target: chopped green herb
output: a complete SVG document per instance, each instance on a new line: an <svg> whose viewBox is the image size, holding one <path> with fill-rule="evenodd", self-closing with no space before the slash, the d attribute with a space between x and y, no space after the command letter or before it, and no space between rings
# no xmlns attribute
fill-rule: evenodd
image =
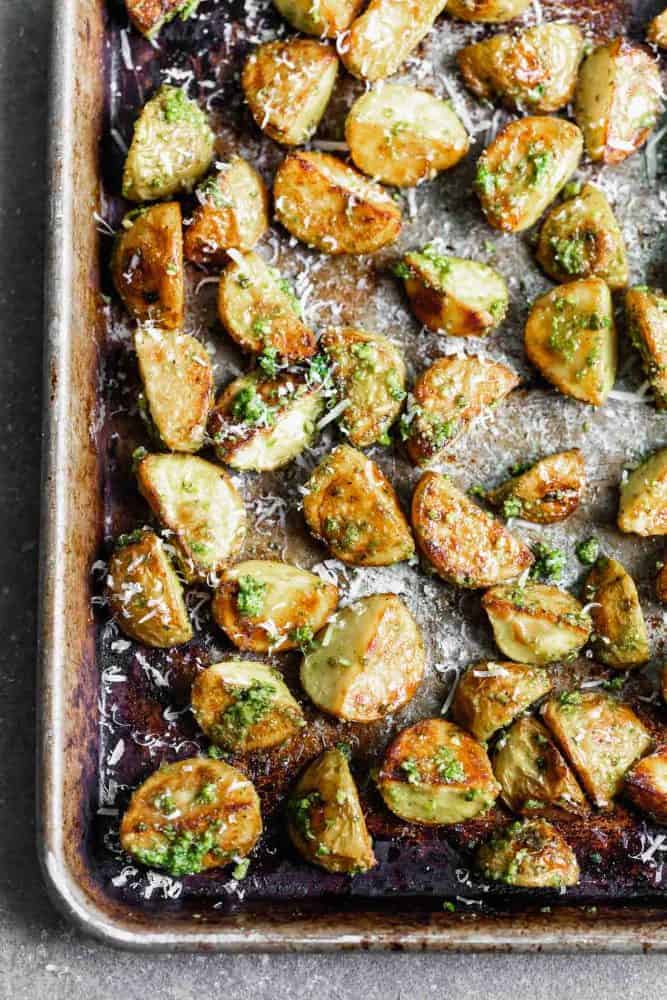
<svg viewBox="0 0 667 1000"><path fill-rule="evenodd" d="M249 575L239 576L238 585L238 590L236 598L237 609L242 616L247 617L258 617L262 612L264 604L266 588L266 584L262 581Z"/></svg>
<svg viewBox="0 0 667 1000"><path fill-rule="evenodd" d="M265 717L269 710L276 690L274 686L254 680L248 686L234 685L227 685L226 689L235 700L221 713L212 730L212 734L217 742L227 746L234 747L242 743L247 731Z"/></svg>
<svg viewBox="0 0 667 1000"><path fill-rule="evenodd" d="M531 579L540 579L546 581L551 581L560 579L566 562L566 555L562 550L555 548L552 549L542 543L538 543L531 548L536 558L529 575Z"/></svg>
<svg viewBox="0 0 667 1000"><path fill-rule="evenodd" d="M402 384L402 381L398 372L394 367L387 372L385 379L385 384L392 399L397 402L401 401L407 396Z"/></svg>
<svg viewBox="0 0 667 1000"><path fill-rule="evenodd" d="M250 864L250 858L244 858L237 862L231 872L232 878L236 880L241 880L245 878L248 872Z"/></svg>
<svg viewBox="0 0 667 1000"><path fill-rule="evenodd" d="M314 644L314 633L312 628L307 625L302 625L293 630L290 636L293 642L295 642L304 653L311 649Z"/></svg>
<svg viewBox="0 0 667 1000"><path fill-rule="evenodd" d="M310 812L313 806L322 804L322 799L319 792L314 791L305 795L291 798L288 804L288 813L291 821L295 828L305 839L312 840L316 839L315 835L312 829Z"/></svg>
<svg viewBox="0 0 667 1000"><path fill-rule="evenodd" d="M455 754L449 747L441 746L437 751L433 758L438 776L443 780L447 782L461 782L465 780L465 771Z"/></svg>
<svg viewBox="0 0 667 1000"><path fill-rule="evenodd" d="M576 545L575 550L578 559L584 566L592 566L598 559L600 552L600 543L595 537L591 537L586 540L581 542Z"/></svg>
<svg viewBox="0 0 667 1000"><path fill-rule="evenodd" d="M262 351L257 358L258 365L265 375L272 378L277 375L279 368L279 353L276 347L267 346Z"/></svg>
<svg viewBox="0 0 667 1000"><path fill-rule="evenodd" d="M503 516L507 519L520 517L523 509L521 499L511 496L503 500L502 509Z"/></svg>
<svg viewBox="0 0 667 1000"><path fill-rule="evenodd" d="M413 758L409 758L402 762L400 766L401 770L405 772L406 776L407 782L411 784L421 784L421 778L419 768L417 763Z"/></svg>
<svg viewBox="0 0 667 1000"><path fill-rule="evenodd" d="M244 386L236 395L232 404L232 415L235 420L252 425L263 424L269 426L273 423L273 416L268 406L253 386Z"/></svg>

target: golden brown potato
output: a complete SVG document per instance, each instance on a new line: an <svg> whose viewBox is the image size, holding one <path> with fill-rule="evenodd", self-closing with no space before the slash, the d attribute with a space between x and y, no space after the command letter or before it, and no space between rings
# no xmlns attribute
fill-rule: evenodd
<svg viewBox="0 0 667 1000"><path fill-rule="evenodd" d="M177 201L153 206L128 214L123 221L123 227L115 242L111 265L111 272L116 290L132 317L141 322L150 322L168 329L181 328L184 316L184 293L181 209Z"/></svg>
<svg viewBox="0 0 667 1000"><path fill-rule="evenodd" d="M627 774L625 780L625 792L636 807L647 813L659 824L667 825L667 747L663 747L636 763Z"/></svg>
<svg viewBox="0 0 667 1000"><path fill-rule="evenodd" d="M483 743L499 730L507 726L521 713L551 690L551 680L545 670L526 664L483 660L473 664L468 668L458 684L452 704L452 714L455 721Z"/></svg>
<svg viewBox="0 0 667 1000"><path fill-rule="evenodd" d="M257 652L275 652L309 646L315 632L319 631L336 608L338 601L337 586L324 582L314 574L295 566L280 562L267 560L249 560L237 564L223 573L219 587L212 601L212 616L237 648Z"/></svg>
<svg viewBox="0 0 667 1000"><path fill-rule="evenodd" d="M618 518L617 522L620 530L626 533L634 533L642 536L667 535L667 448L656 452L635 469L621 485Z"/></svg>
<svg viewBox="0 0 667 1000"><path fill-rule="evenodd" d="M360 599L337 612L318 635L311 649L304 654L300 675L302 686L315 705L323 711L347 721L370 722L392 713L412 699L423 677L425 662L424 646L419 627L402 601L395 594L375 594Z"/></svg>
<svg viewBox="0 0 667 1000"><path fill-rule="evenodd" d="M407 451L414 464L421 465L436 461L442 456L448 446L483 412L506 397L519 383L518 375L502 364L485 360L475 356L448 356L439 359L419 376L413 389L413 400L402 420L401 435L406 441Z"/></svg>
<svg viewBox="0 0 667 1000"><path fill-rule="evenodd" d="M536 300L529 315L525 330L525 347L528 358L548 381L564 394L595 406L602 405L613 387L616 375L618 347L612 300L608 286L598 278L589 278L559 286Z"/></svg>
<svg viewBox="0 0 667 1000"><path fill-rule="evenodd" d="M575 99L575 118L583 132L586 150L592 160L610 164L620 163L645 143L656 121L661 105L661 81L657 65L645 50L619 37L608 44L597 47L583 62L580 70Z"/></svg>
<svg viewBox="0 0 667 1000"><path fill-rule="evenodd" d="M482 588L516 579L533 564L533 556L530 550L521 540L510 534L504 526L456 488L447 476L426 471L420 480L413 496L412 507L412 523L419 548L440 576L454 585L467 588Z"/></svg>
<svg viewBox="0 0 667 1000"><path fill-rule="evenodd" d="M342 872L352 875L370 870L376 864L371 837L368 832L355 783L350 771L346 756L339 748L326 751L306 768L292 792L287 804L288 832L294 846L305 859L331 872Z"/></svg>
<svg viewBox="0 0 667 1000"><path fill-rule="evenodd" d="M349 73L364 80L375 81L394 74L430 30L434 22L447 4L447 0L371 0L364 13L353 22L344 43L340 47L341 59Z"/></svg>
<svg viewBox="0 0 667 1000"><path fill-rule="evenodd" d="M149 39L155 39L163 26L179 14L184 20L191 16L195 13L199 0L125 0L129 18L134 27Z"/></svg>
<svg viewBox="0 0 667 1000"><path fill-rule="evenodd" d="M142 864L167 871L174 876L194 874L224 865L248 854L263 832L259 799L252 783L242 772L220 760L193 757L162 766L145 780L134 793L121 822L120 837L122 847Z"/></svg>
<svg viewBox="0 0 667 1000"><path fill-rule="evenodd" d="M475 187L488 223L494 228L512 232L524 231L536 222L576 169L582 154L583 142L582 134L576 125L556 117L538 116L523 118L509 123L483 152L477 164Z"/></svg>
<svg viewBox="0 0 667 1000"><path fill-rule="evenodd" d="M116 550L111 558L106 582L109 606L119 627L128 636L151 647L168 648L189 641L193 635L180 582L167 556L162 542L152 531L144 529L118 539Z"/></svg>
<svg viewBox="0 0 667 1000"><path fill-rule="evenodd" d="M465 156L469 147L469 139L463 124L449 103L413 86L387 83L380 87L362 94L352 106L345 123L345 135L354 164L365 173L384 183L401 187L410 187L436 176L438 172L451 168Z"/></svg>
<svg viewBox="0 0 667 1000"><path fill-rule="evenodd" d="M578 508L585 482L585 468L583 454L578 448L550 455L540 460L526 470L508 480L500 486L487 492L484 497L487 502L501 511L505 518L518 518L535 523L548 524L563 521Z"/></svg>
<svg viewBox="0 0 667 1000"><path fill-rule="evenodd" d="M585 600L591 605L590 611L594 632L593 648L597 659L606 665L619 669L635 667L647 662L650 656L646 627L635 583L620 563L613 559L602 556L598 560L586 579L584 591Z"/></svg>
<svg viewBox="0 0 667 1000"><path fill-rule="evenodd" d="M348 28L363 6L365 0L320 0L315 4L310 0L273 0L275 6L281 14L296 30L319 37L334 38Z"/></svg>
<svg viewBox="0 0 667 1000"><path fill-rule="evenodd" d="M431 826L459 823L488 810L494 803L500 790L485 750L478 742L457 726L440 718L423 720L401 732L388 747L377 778L377 787L387 807L404 820Z"/></svg>
<svg viewBox="0 0 667 1000"><path fill-rule="evenodd" d="M580 873L575 854L559 832L547 820L536 818L513 823L501 833L497 834L479 848L476 859L477 866L486 878L525 888L559 888L578 884Z"/></svg>
<svg viewBox="0 0 667 1000"><path fill-rule="evenodd" d="M362 254L374 252L397 238L401 228L401 212L393 199L382 188L335 157L324 153L312 152L296 152L287 156L279 168L274 182L274 199L277 218L290 233L308 245L328 254Z"/></svg>
<svg viewBox="0 0 667 1000"><path fill-rule="evenodd" d="M628 333L632 342L640 352L646 373L654 393L656 409L667 409L667 297L660 291L643 286L630 289L626 296L626 312Z"/></svg>
<svg viewBox="0 0 667 1000"><path fill-rule="evenodd" d="M647 38L649 42L661 48L667 48L667 8L662 13L658 14L650 23L647 30Z"/></svg>
<svg viewBox="0 0 667 1000"><path fill-rule="evenodd" d="M531 0L449 0L447 7L447 14L464 21L473 22L502 23L518 17L526 11L530 4Z"/></svg>
<svg viewBox="0 0 667 1000"><path fill-rule="evenodd" d="M309 527L315 536L328 546L334 556L346 563L369 566L389 565L410 558L414 553L414 544L407 520L400 507L395 491L378 466L361 452L346 445L340 445L320 462L307 484L303 502L304 516Z"/></svg>

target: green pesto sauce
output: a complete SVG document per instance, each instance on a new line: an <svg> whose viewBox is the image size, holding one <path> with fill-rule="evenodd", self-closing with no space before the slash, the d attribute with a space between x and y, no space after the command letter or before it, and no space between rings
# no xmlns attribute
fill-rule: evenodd
<svg viewBox="0 0 667 1000"><path fill-rule="evenodd" d="M225 688L234 698L233 703L221 713L211 733L216 741L228 746L237 746L242 743L249 729L263 719L270 710L276 690L273 685L254 681L249 686L229 685Z"/></svg>
<svg viewBox="0 0 667 1000"><path fill-rule="evenodd" d="M240 614L245 617L258 617L262 612L264 605L266 589L266 584L262 581L249 575L239 576L238 585L238 590L236 598L237 609Z"/></svg>

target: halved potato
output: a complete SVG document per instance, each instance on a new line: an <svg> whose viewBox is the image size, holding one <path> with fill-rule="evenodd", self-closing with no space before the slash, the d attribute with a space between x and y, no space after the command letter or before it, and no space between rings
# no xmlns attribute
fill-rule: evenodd
<svg viewBox="0 0 667 1000"><path fill-rule="evenodd" d="M516 34L504 33L495 35L465 47L457 53L458 65L467 87L480 99L487 100L500 99L512 108L540 113L556 111L566 106L573 96L576 84L577 72L583 49L583 37L579 28L571 24L555 22L540 24Z"/></svg>
<svg viewBox="0 0 667 1000"><path fill-rule="evenodd" d="M667 747L663 747L640 761L626 774L625 783L625 792L636 807L647 813L659 824L667 825Z"/></svg>
<svg viewBox="0 0 667 1000"><path fill-rule="evenodd" d="M152 531L145 529L128 536L120 536L110 562L106 583L109 606L119 627L128 636L151 647L168 648L189 641L193 635L180 582L159 538Z"/></svg>
<svg viewBox="0 0 667 1000"><path fill-rule="evenodd" d="M449 0L447 7L447 13L451 16L469 22L499 23L508 21L518 17L526 11L530 4L531 0Z"/></svg>
<svg viewBox="0 0 667 1000"><path fill-rule="evenodd" d="M612 558L601 556L586 579L584 592L586 601L591 604L590 613L594 630L593 647L597 659L606 665L619 669L635 667L647 662L650 656L646 626L635 584L622 565Z"/></svg>
<svg viewBox="0 0 667 1000"><path fill-rule="evenodd" d="M667 297L660 291L644 287L635 287L628 291L625 302L629 336L636 348L640 351L646 373L654 393L656 409L667 409Z"/></svg>
<svg viewBox="0 0 667 1000"><path fill-rule="evenodd" d="M617 522L620 530L626 533L634 533L642 536L667 535L667 447L653 454L633 471L621 485L618 518Z"/></svg>
<svg viewBox="0 0 667 1000"><path fill-rule="evenodd" d="M234 645L243 650L258 652L275 652L307 646L315 633L323 627L339 602L337 586L322 581L314 574L295 566L280 562L267 560L249 560L237 564L224 572L212 603L212 616Z"/></svg>
<svg viewBox="0 0 667 1000"><path fill-rule="evenodd" d="M536 818L513 823L501 833L497 834L479 848L476 858L477 866L486 878L525 888L560 888L577 884L580 876L577 860L573 850L558 831L547 820Z"/></svg>
<svg viewBox="0 0 667 1000"><path fill-rule="evenodd" d="M387 807L402 819L430 826L460 823L488 810L496 800L500 787L495 779L485 750L480 744L455 724L438 718L423 720L401 732L388 747L377 778L377 787Z"/></svg>
<svg viewBox="0 0 667 1000"><path fill-rule="evenodd" d="M521 713L551 690L552 684L546 671L531 665L511 662L499 662L484 660L473 664L468 668L458 684L452 704L452 714L455 721L484 743L500 729L506 727Z"/></svg>
<svg viewBox="0 0 667 1000"><path fill-rule="evenodd" d="M583 132L587 152L592 160L610 164L620 163L645 143L657 119L661 104L662 89L658 66L646 51L622 38L618 38L608 44L599 46L584 61L580 69L575 99L575 118Z"/></svg>
<svg viewBox="0 0 667 1000"><path fill-rule="evenodd" d="M525 330L525 347L528 358L548 381L564 394L595 406L602 405L613 387L616 375L618 348L612 301L608 286L600 278L589 278L559 286L536 300L529 315Z"/></svg>
<svg viewBox="0 0 667 1000"><path fill-rule="evenodd" d="M234 341L243 349L257 353L268 348L275 350L282 358L297 360L309 357L315 352L317 344L314 333L302 322L300 305L287 282L257 254L251 251L235 257L222 273L218 290L218 313L221 322Z"/></svg>
<svg viewBox="0 0 667 1000"><path fill-rule="evenodd" d="M192 686L191 695L192 711L200 727L213 743L228 750L245 753L277 746L293 736L305 725L302 710L283 681L278 671L266 664L249 660L231 660L213 664L198 674Z"/></svg>
<svg viewBox="0 0 667 1000"><path fill-rule="evenodd" d="M312 649L305 654L302 662L300 676L302 687L316 706L329 714L348 721L370 722L392 713L412 699L423 677L425 665L424 645L418 625L403 602L395 594L376 594L358 600L337 612L318 636Z"/></svg>
<svg viewBox="0 0 667 1000"><path fill-rule="evenodd" d="M482 605L489 618L497 645L506 656L515 661L542 665L572 657L587 643L592 627L590 616L584 612L582 605L572 595L554 586L529 581L521 586L497 586L487 590L482 599Z"/></svg>
<svg viewBox="0 0 667 1000"><path fill-rule="evenodd" d="M576 169L582 154L583 137L577 126L561 118L542 116L535 116L512 121L503 129L481 155L477 165L475 185L486 218L490 225L498 229L513 232L523 231L535 223Z"/></svg>
<svg viewBox="0 0 667 1000"><path fill-rule="evenodd" d="M192 757L162 766L145 780L134 793L121 822L120 837L122 847L142 864L167 871L174 876L183 876L222 866L250 853L263 831L259 800L253 784L242 772L220 760L198 757Z"/></svg>
<svg viewBox="0 0 667 1000"><path fill-rule="evenodd" d="M125 0L129 18L135 29L150 39L156 38L163 26L179 14L184 18L190 17L195 11L200 0Z"/></svg>
<svg viewBox="0 0 667 1000"><path fill-rule="evenodd" d="M345 123L345 135L354 164L365 173L387 184L403 187L410 187L432 178L439 172L451 168L465 156L469 147L469 139L462 122L449 103L413 86L387 83L380 87L361 95L352 106Z"/></svg>
<svg viewBox="0 0 667 1000"><path fill-rule="evenodd" d="M544 706L543 719L573 767L584 788L599 809L608 809L621 789L626 772L634 762L648 751L652 741L648 732L631 708L598 691L564 691Z"/></svg>
<svg viewBox="0 0 667 1000"><path fill-rule="evenodd" d="M421 478L414 493L412 503L412 523L419 548L440 576L454 585L467 588L482 588L516 579L533 564L533 556L530 550L521 540L510 534L504 526L456 488L447 476L427 471Z"/></svg>
<svg viewBox="0 0 667 1000"><path fill-rule="evenodd" d="M287 806L288 832L294 846L305 859L331 872L342 872L352 875L370 870L377 863L359 799L358 792L345 755L341 750L335 748L326 751L310 764L300 777L289 798Z"/></svg>
<svg viewBox="0 0 667 1000"><path fill-rule="evenodd" d="M628 281L628 267L624 238L608 201L602 190L587 183L580 191L550 210L541 228L536 259L548 275L556 281L567 282L573 279L594 276L605 280L611 289L624 288Z"/></svg>
<svg viewBox="0 0 667 1000"><path fill-rule="evenodd" d="M122 230L115 242L111 263L111 272L116 290L132 317L141 322L149 321L167 329L181 328L184 316L184 292L181 206L176 201L148 207L125 217Z"/></svg>
<svg viewBox="0 0 667 1000"><path fill-rule="evenodd" d="M170 530L169 543L174 549L184 576L188 581L203 580L218 573L237 555L245 539L246 517L243 501L225 470L214 464L192 455L180 454L155 454L144 457L139 463L136 471L139 489L164 527Z"/></svg>
<svg viewBox="0 0 667 1000"><path fill-rule="evenodd" d="M667 8L664 11L653 18L648 27L647 32L647 38L649 42L656 45L661 48L667 48Z"/></svg>
<svg viewBox="0 0 667 1000"><path fill-rule="evenodd" d="M513 477L498 487L485 493L485 500L500 511L507 519L517 517L534 523L549 524L563 521L578 508L585 482L585 466L582 452L578 448L550 455L538 461L527 470Z"/></svg>
<svg viewBox="0 0 667 1000"><path fill-rule="evenodd" d="M317 4L311 0L273 0L275 6L281 14L296 30L320 37L334 38L346 30L360 11L364 4L364 0L317 0Z"/></svg>
<svg viewBox="0 0 667 1000"><path fill-rule="evenodd" d="M382 188L330 154L314 152L295 152L287 156L277 171L274 186L276 217L290 233L308 245L328 254L360 254L371 253L396 239L401 229L401 212L394 200Z"/></svg>
<svg viewBox="0 0 667 1000"><path fill-rule="evenodd" d="M364 13L353 22L344 44L340 46L341 59L349 73L364 80L375 81L393 74L428 33L436 19L446 6L448 0L371 0Z"/></svg>
<svg viewBox="0 0 667 1000"><path fill-rule="evenodd" d="M188 98L184 89L163 84L154 97L145 104L135 124L132 142L125 162L122 185L123 197L136 202L155 200L171 196L183 191L189 191L208 169L213 159L214 151L214 136L205 113L201 110L196 102Z"/></svg>

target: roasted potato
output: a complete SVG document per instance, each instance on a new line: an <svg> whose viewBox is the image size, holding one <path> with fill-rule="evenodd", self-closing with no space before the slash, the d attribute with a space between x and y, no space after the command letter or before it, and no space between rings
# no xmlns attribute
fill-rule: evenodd
<svg viewBox="0 0 667 1000"><path fill-rule="evenodd" d="M353 22L344 44L340 46L341 59L349 73L364 80L375 81L394 74L410 54L428 33L436 19L446 6L448 0L371 0L364 13Z"/></svg>
<svg viewBox="0 0 667 1000"><path fill-rule="evenodd" d="M667 8L664 11L653 18L648 27L647 32L647 38L649 42L663 49L667 48Z"/></svg>
<svg viewBox="0 0 667 1000"><path fill-rule="evenodd" d="M484 411L503 399L519 384L519 377L505 365L473 356L452 356L440 358L419 376L413 388L413 397L401 424L401 435L406 441L407 451L414 465L423 465L436 461L444 454L448 445L469 427L472 421Z"/></svg>
<svg viewBox="0 0 667 1000"><path fill-rule="evenodd" d="M593 648L597 659L608 666L620 669L626 669L646 663L650 656L646 627L635 583L622 565L612 558L601 556L587 577L584 590L585 600L591 605L590 613L593 624Z"/></svg>
<svg viewBox="0 0 667 1000"><path fill-rule="evenodd" d="M576 278L599 277L613 290L625 287L628 281L628 266L624 239L605 194L594 185L586 184L578 192L550 210L541 228L537 252L537 260L546 273L557 282L568 282Z"/></svg>
<svg viewBox="0 0 667 1000"><path fill-rule="evenodd" d="M247 660L232 660L213 664L198 674L192 686L191 697L192 711L201 729L214 744L228 750L243 753L269 748L279 745L296 734L305 724L302 711L277 671L266 664Z"/></svg>
<svg viewBox="0 0 667 1000"><path fill-rule="evenodd" d="M138 463L136 471L139 489L162 524L170 532L169 543L174 549L186 581L204 580L219 573L238 553L245 539L246 517L243 501L225 470L214 464L195 456L183 454L152 454L145 457Z"/></svg>
<svg viewBox="0 0 667 1000"><path fill-rule="evenodd" d="M625 777L625 792L635 806L647 813L659 824L667 825L667 747L663 747L644 758L632 767Z"/></svg>
<svg viewBox="0 0 667 1000"><path fill-rule="evenodd" d="M600 278L588 278L562 285L539 297L533 305L525 329L525 347L528 358L546 379L564 394L595 406L602 405L613 387L616 375L618 348L612 301L608 286Z"/></svg>
<svg viewBox="0 0 667 1000"><path fill-rule="evenodd" d="M633 471L621 485L618 518L618 528L623 532L646 536L667 535L667 447L653 454Z"/></svg>
<svg viewBox="0 0 667 1000"><path fill-rule="evenodd" d="M482 605L489 618L497 645L504 654L514 661L542 665L573 657L588 641L592 627L590 616L584 611L580 602L567 592L550 585L527 581L523 586L497 586L487 590L482 599Z"/></svg>
<svg viewBox="0 0 667 1000"><path fill-rule="evenodd" d="M335 49L325 43L311 39L291 38L283 41L268 42L261 45L250 54L245 63L241 79L244 95L256 124L271 138L284 145L295 146L307 142L315 132L332 94L338 70L338 59Z"/></svg>
<svg viewBox="0 0 667 1000"><path fill-rule="evenodd" d="M534 224L553 200L575 170L581 157L583 146L582 134L577 126L560 118L537 116L515 120L506 125L482 154L477 165L475 187L488 223L494 228L512 232L523 231Z"/></svg>
<svg viewBox="0 0 667 1000"><path fill-rule="evenodd" d="M654 394L656 408L660 410L667 409L667 297L660 291L643 287L635 287L628 291L625 301L628 333L632 342L641 354L645 370Z"/></svg>
<svg viewBox="0 0 667 1000"><path fill-rule="evenodd" d="M157 37L162 27L168 22L180 14L184 19L193 15L200 0L125 0L129 18L135 29L151 40Z"/></svg>
<svg viewBox="0 0 667 1000"><path fill-rule="evenodd" d="M347 721L370 722L392 713L412 699L423 677L425 662L424 646L419 628L404 603L395 594L375 594L360 599L338 611L318 635L312 648L304 654L300 674L301 684L313 703L324 712Z"/></svg>
<svg viewBox="0 0 667 1000"><path fill-rule="evenodd" d="M447 15L470 22L502 23L518 17L526 11L530 4L531 0L449 0L447 7Z"/></svg>
<svg viewBox="0 0 667 1000"><path fill-rule="evenodd" d="M478 336L488 333L502 322L506 314L509 302L508 289L503 277L494 269L480 262L440 254L433 246L427 245L420 252L408 252L396 270L403 279L412 310L419 321L432 331L457 336Z"/></svg>
<svg viewBox="0 0 667 1000"><path fill-rule="evenodd" d="M410 558L414 553L414 544L409 527L392 486L375 463L361 452L346 445L340 445L322 460L307 483L303 503L304 516L309 527L315 536L328 546L334 556L346 563L369 566L389 565Z"/></svg>
<svg viewBox="0 0 667 1000"><path fill-rule="evenodd" d="M472 588L483 588L515 579L531 566L533 559L531 551L521 540L510 534L504 526L456 488L447 476L427 471L421 478L413 495L412 508L412 524L418 545L425 557L443 579L459 587Z"/></svg>
<svg viewBox="0 0 667 1000"><path fill-rule="evenodd" d="M217 165L217 171L200 184L196 190L197 204L184 236L184 252L187 259L198 265L223 265L228 259L228 250L233 249L243 252L250 251L266 232L269 226L267 190L261 177L254 167L239 156L235 156L227 163Z"/></svg>
<svg viewBox="0 0 667 1000"><path fill-rule="evenodd" d="M483 743L500 729L508 726L517 716L550 691L552 686L551 681L546 671L531 665L511 662L497 662L485 660L473 664L468 668L458 684L452 704L452 716L455 721Z"/></svg>
<svg viewBox="0 0 667 1000"><path fill-rule="evenodd" d="M396 239L401 229L401 211L391 196L380 187L335 157L328 154L315 152L295 152L287 156L277 171L274 186L276 217L291 234L308 245L328 254L370 254Z"/></svg>
<svg viewBox="0 0 667 1000"><path fill-rule="evenodd" d="M266 560L250 560L239 563L224 572L212 603L212 616L237 648L257 652L275 652L309 646L315 632L319 631L336 608L338 601L337 587L298 567L281 562Z"/></svg>
<svg viewBox="0 0 667 1000"><path fill-rule="evenodd" d="M120 629L128 636L146 645L161 648L169 648L189 641L193 635L180 582L161 541L152 531L144 529L127 536L120 536L110 561L106 584L109 606Z"/></svg>
<svg viewBox="0 0 667 1000"><path fill-rule="evenodd" d="M457 726L440 718L423 720L401 732L388 747L377 778L377 787L387 807L402 819L430 826L460 823L488 810L495 801L500 789L495 779L485 750L478 742Z"/></svg>
<svg viewBox="0 0 667 1000"><path fill-rule="evenodd" d="M573 850L558 831L546 819L536 818L513 823L502 832L495 835L478 849L476 860L477 866L486 878L525 888L560 888L577 884L580 876L577 860Z"/></svg>
<svg viewBox="0 0 667 1000"><path fill-rule="evenodd" d="M657 65L646 51L621 37L607 44L599 46L584 60L580 69L575 98L575 119L583 132L586 150L592 160L610 164L619 163L641 147L646 141L657 119L661 104L661 80Z"/></svg>
<svg viewBox="0 0 667 1000"><path fill-rule="evenodd" d="M386 439L389 429L397 417L407 394L405 390L406 366L397 347L384 336L349 327L326 330L319 343L333 363L333 375L340 399L348 401L339 423L349 442L358 449Z"/></svg>
<svg viewBox="0 0 667 1000"><path fill-rule="evenodd" d="M222 272L218 290L218 312L221 323L235 342L243 349L257 353L267 349L290 361L308 358L315 352L317 344L314 333L302 321L300 305L287 282L255 252L238 255Z"/></svg>
<svg viewBox="0 0 667 1000"><path fill-rule="evenodd" d="M184 316L184 287L181 209L177 201L148 207L128 214L123 221L122 229L115 242L111 263L111 273L116 290L132 317L141 322L150 322L167 329L181 328Z"/></svg>
<svg viewBox="0 0 667 1000"><path fill-rule="evenodd" d="M126 199L136 202L157 200L190 190L209 168L214 156L214 136L206 115L195 102L187 97L184 89L163 84L154 97L145 104L135 124L132 142L125 163L121 191Z"/></svg>
<svg viewBox="0 0 667 1000"><path fill-rule="evenodd" d="M484 497L487 502L502 512L507 519L516 517L539 524L549 524L563 521L577 509L585 484L585 466L582 452L578 448L550 455L538 461L528 469L514 476L498 487L485 493Z"/></svg>
<svg viewBox="0 0 667 1000"><path fill-rule="evenodd" d="M317 4L309 0L274 0L274 5L282 15L296 30L320 37L334 38L345 31L359 13L364 4L364 0L318 0Z"/></svg>
<svg viewBox="0 0 667 1000"><path fill-rule="evenodd" d="M300 777L289 798L287 806L288 832L294 846L305 859L331 872L341 872L352 875L367 871L376 864L371 837L368 832L355 783L350 771L346 756L339 748L326 750L310 764Z"/></svg>
<svg viewBox="0 0 667 1000"><path fill-rule="evenodd" d="M140 863L153 868L163 869L173 876L183 876L222 866L249 854L262 833L262 823L259 800L253 784L242 772L220 760L192 757L162 766L145 780L134 793L121 822L120 837L122 847Z"/></svg>
<svg viewBox="0 0 667 1000"><path fill-rule="evenodd" d="M435 177L438 172L451 168L465 156L469 147L469 139L463 124L449 103L413 86L387 83L361 95L351 108L345 124L345 136L354 164L365 173L384 183L401 187L410 187Z"/></svg>

